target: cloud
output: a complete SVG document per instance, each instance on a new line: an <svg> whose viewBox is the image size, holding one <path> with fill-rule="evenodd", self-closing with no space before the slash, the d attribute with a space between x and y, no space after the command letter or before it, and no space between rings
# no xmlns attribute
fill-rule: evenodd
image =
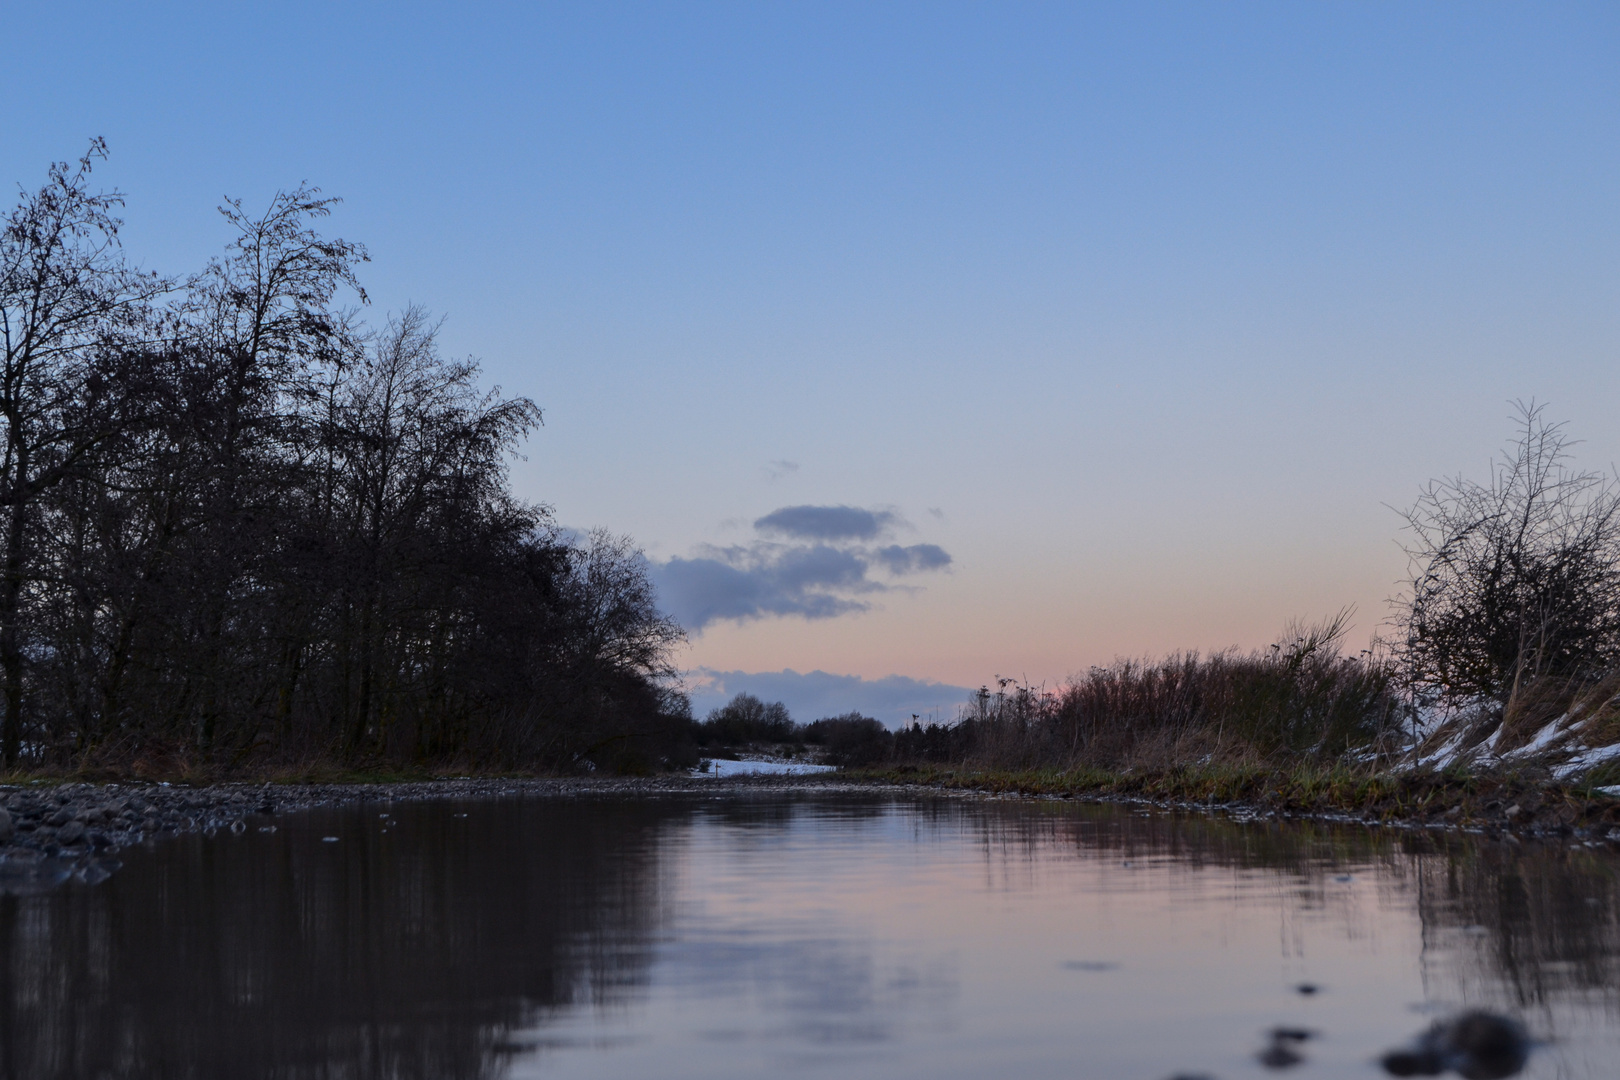
<svg viewBox="0 0 1620 1080"><path fill-rule="evenodd" d="M839 540L871 540L899 519L893 513L846 506L819 506L804 505L781 508L755 521L755 528L761 532L806 540L832 541Z"/></svg>
<svg viewBox="0 0 1620 1080"><path fill-rule="evenodd" d="M794 506L780 509L754 522L758 531L789 540L760 539L746 545L702 547L690 557L676 557L650 567L662 608L690 632L699 633L713 621L728 619L742 621L775 616L825 619L870 610L869 596L914 586L890 585L869 575L876 570L895 577L945 569L953 562L950 555L935 544L873 548L858 541L875 537L899 519L894 513L841 506Z"/></svg>
<svg viewBox="0 0 1620 1080"><path fill-rule="evenodd" d="M751 548L706 549L708 554L693 558L673 558L652 568L652 576L663 607L688 630L699 631L715 619L750 619L773 615L795 615L814 620L867 610L869 605L837 594L875 591L882 587L866 580L866 565L857 554L822 545L795 547L756 545Z"/></svg>
<svg viewBox="0 0 1620 1080"><path fill-rule="evenodd" d="M952 558L943 548L929 543L904 547L893 545L875 550L872 554L873 559L895 576L944 568L952 563Z"/></svg>
<svg viewBox="0 0 1620 1080"><path fill-rule="evenodd" d="M765 469L768 480L774 481L798 472L800 467L798 463L784 459L778 459L768 463Z"/></svg>
<svg viewBox="0 0 1620 1080"><path fill-rule="evenodd" d="M913 715L940 722L953 720L960 706L969 701L972 689L894 674L873 680L816 670L803 674L788 668L778 672L721 671L702 667L687 676L694 714L700 718L738 693L747 692L765 701L782 701L796 720L804 722L854 711L875 717L892 728L910 723Z"/></svg>

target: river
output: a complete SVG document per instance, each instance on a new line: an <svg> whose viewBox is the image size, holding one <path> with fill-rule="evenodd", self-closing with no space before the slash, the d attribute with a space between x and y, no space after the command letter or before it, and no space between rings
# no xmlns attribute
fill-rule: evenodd
<svg viewBox="0 0 1620 1080"><path fill-rule="evenodd" d="M1520 1017L1539 1041L1524 1077L1608 1077L1620 1055L1620 858L1605 848L1311 823L1247 823L1108 805L726 790L692 794L376 804L281 817L275 830L173 838L121 853L124 866L107 881L0 899L0 1078L85 1078L906 1077L1131 1078L1276 1076L1257 1057L1277 1026L1308 1032L1290 1077L1382 1076L1375 1057L1449 1012L1474 1006Z"/></svg>

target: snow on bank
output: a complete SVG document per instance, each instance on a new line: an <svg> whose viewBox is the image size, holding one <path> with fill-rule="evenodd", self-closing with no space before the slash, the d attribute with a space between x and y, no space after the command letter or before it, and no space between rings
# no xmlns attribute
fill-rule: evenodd
<svg viewBox="0 0 1620 1080"><path fill-rule="evenodd" d="M1501 746L1509 727L1480 707L1447 718L1431 712L1420 720L1414 733L1419 748L1414 766L1421 769L1457 767L1490 769L1506 766L1533 764L1547 768L1556 781L1574 780L1602 765L1620 758L1620 742L1615 742L1612 711L1620 699L1611 699L1592 709L1589 703L1577 703L1568 711L1550 719L1524 739L1523 728L1509 738L1517 744L1506 750Z"/></svg>
<svg viewBox="0 0 1620 1080"><path fill-rule="evenodd" d="M744 775L804 775L836 771L835 766L776 760L716 760L704 763L709 767L692 771L694 776L715 778Z"/></svg>

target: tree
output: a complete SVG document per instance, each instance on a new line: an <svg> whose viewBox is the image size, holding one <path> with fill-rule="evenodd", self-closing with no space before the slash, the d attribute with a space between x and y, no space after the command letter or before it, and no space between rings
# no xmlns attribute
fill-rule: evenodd
<svg viewBox="0 0 1620 1080"><path fill-rule="evenodd" d="M355 673L355 700L346 735L350 748L359 747L373 723L388 643L407 620L422 624L421 613L444 614L456 584L444 573L455 568L471 529L496 523L480 511L497 510L498 531L539 528L544 513L505 501L506 458L541 421L541 410L531 400L478 391L476 363L445 361L435 348L437 327L421 308L411 307L385 327L362 362L345 372L325 440L333 448L338 466L333 521L346 560L340 593L345 597L343 651ZM406 639L432 640L435 627L419 624ZM402 650L395 648L394 666L408 662Z"/></svg>
<svg viewBox="0 0 1620 1080"><path fill-rule="evenodd" d="M0 229L0 432L0 508L4 532L0 540L0 669L5 713L0 738L6 767L17 763L23 729L25 643L22 606L35 555L39 502L46 493L87 467L100 449L131 426L129 383L107 367L141 350L131 345L154 320L148 303L172 286L167 281L128 267L118 242L120 194L89 191L88 183L94 160L106 158L105 142L97 139L76 165L53 163L43 188L23 195Z"/></svg>
<svg viewBox="0 0 1620 1080"><path fill-rule="evenodd" d="M1518 438L1503 453L1486 485L1458 478L1432 481L1404 516L1413 538L1407 549L1413 578L1399 618L1398 654L1412 686L1426 699L1454 706L1484 699L1505 702L1525 681L1546 676L1579 678L1620 663L1620 482L1613 476L1572 469L1565 425L1547 422L1542 404L1517 403Z"/></svg>
<svg viewBox="0 0 1620 1080"><path fill-rule="evenodd" d="M339 298L364 295L354 274L365 250L314 229L333 203L308 186L279 194L259 217L232 200L222 211L234 234L225 254L180 288L126 266L117 242L119 195L90 193L87 178L101 143L76 167L52 166L47 184L0 223L0 678L5 762L112 764L187 759L231 768L254 757L480 761L510 766L662 768L690 757L691 716L670 657L682 631L657 610L644 556L627 540L598 532L579 543L553 526L549 509L513 496L508 464L542 417L534 402L481 388L476 363L440 357L431 320L413 307L374 333Z"/></svg>
<svg viewBox="0 0 1620 1080"><path fill-rule="evenodd" d="M789 742L803 736L782 702L765 703L751 693L739 692L724 706L711 711L702 726L702 734L723 744L774 743Z"/></svg>

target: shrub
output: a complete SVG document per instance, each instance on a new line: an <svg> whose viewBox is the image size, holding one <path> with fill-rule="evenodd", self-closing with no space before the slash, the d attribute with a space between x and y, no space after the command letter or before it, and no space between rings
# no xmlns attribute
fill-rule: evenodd
<svg viewBox="0 0 1620 1080"><path fill-rule="evenodd" d="M1547 677L1563 680L1591 678L1620 664L1620 486L1613 477L1571 469L1564 425L1547 422L1542 405L1518 405L1519 436L1504 452L1486 485L1459 478L1431 482L1404 516L1413 538L1408 548L1413 577L1399 617L1398 655L1410 686L1425 701L1454 707L1485 699L1504 704L1526 681Z"/></svg>

